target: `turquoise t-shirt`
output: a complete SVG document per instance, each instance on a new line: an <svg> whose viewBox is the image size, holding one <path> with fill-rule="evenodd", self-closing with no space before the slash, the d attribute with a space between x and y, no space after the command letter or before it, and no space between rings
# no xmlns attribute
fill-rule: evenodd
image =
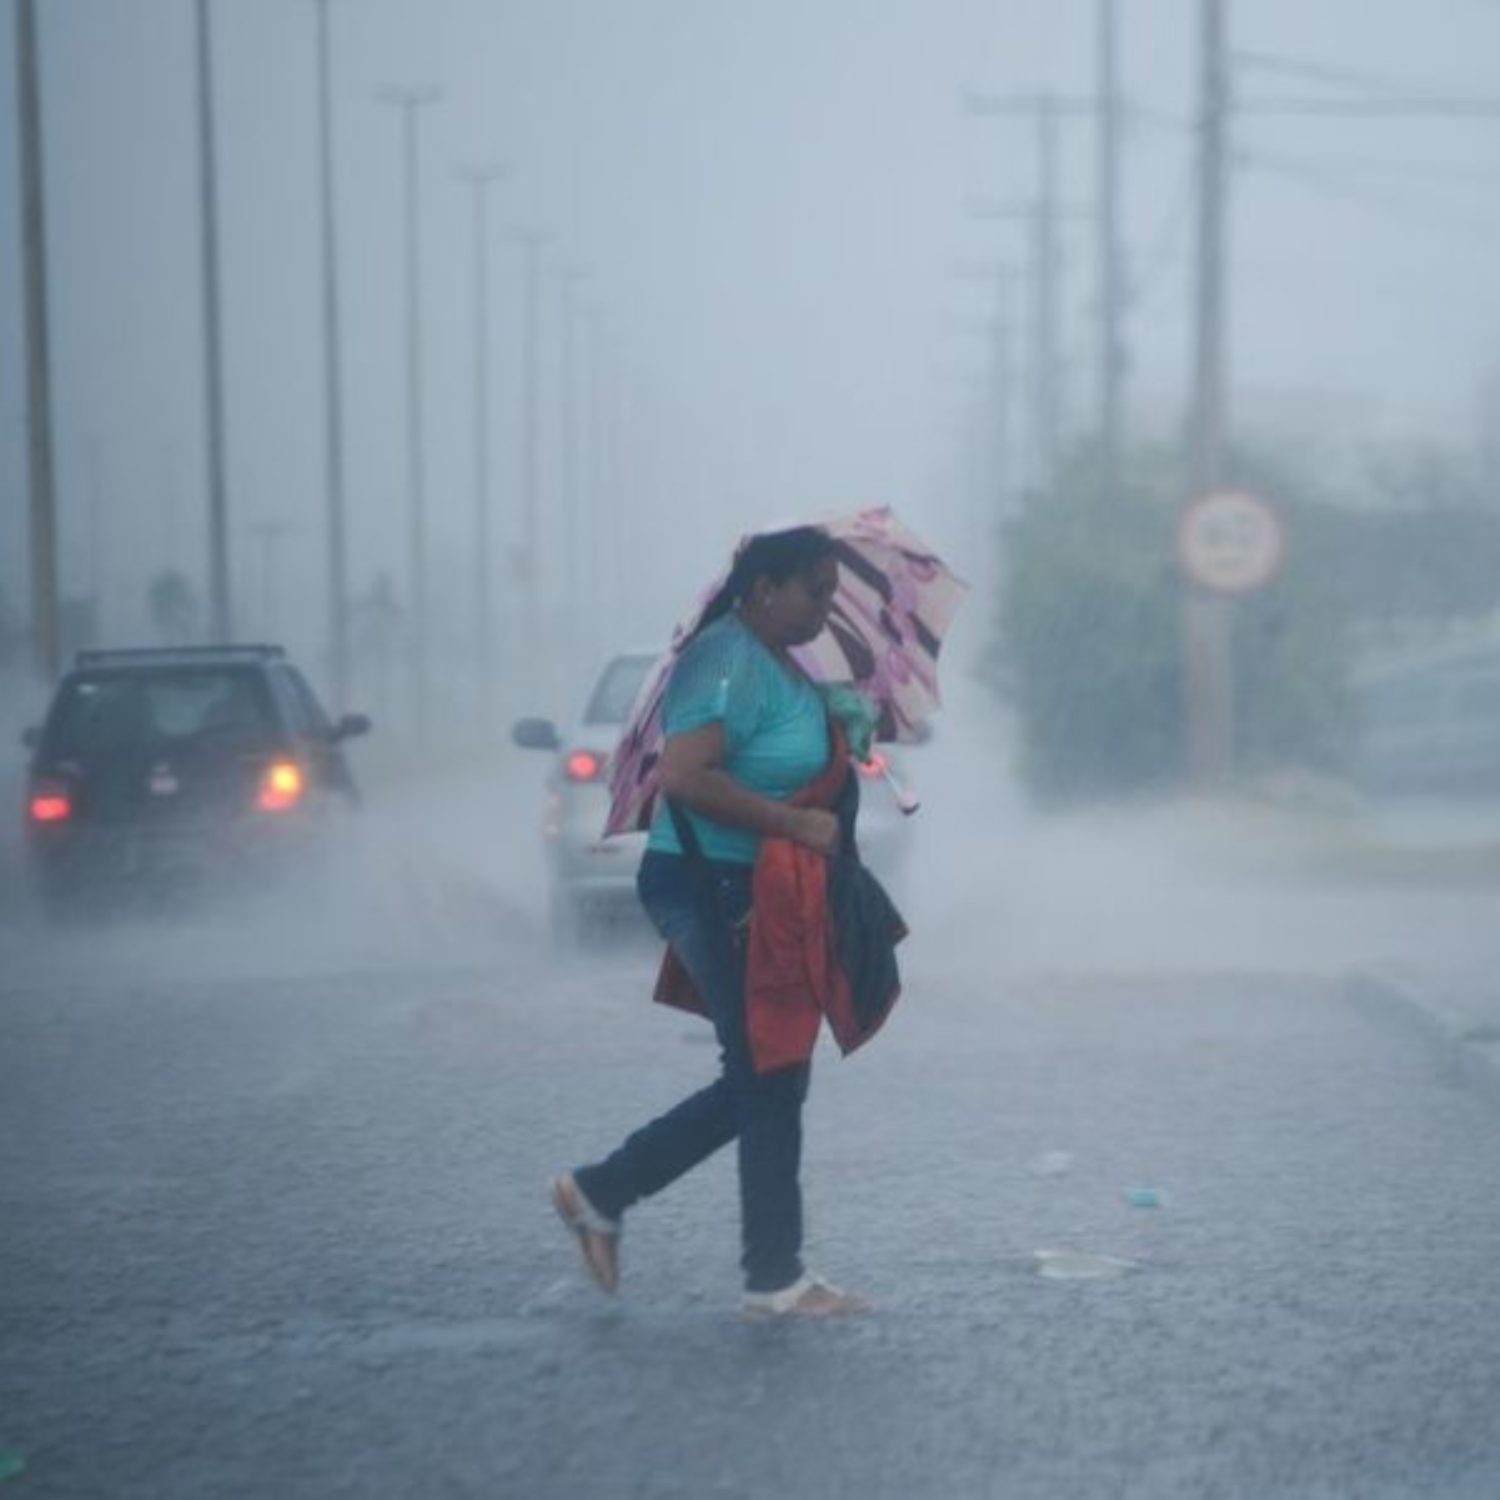
<svg viewBox="0 0 1500 1500"><path fill-rule="evenodd" d="M825 769L830 749L823 698L808 680L786 669L732 612L704 629L685 650L673 670L663 701L663 731L668 738L716 723L723 724L726 752L724 770L749 790L783 801ZM753 864L760 839L755 833L718 824L688 810L687 815L707 858ZM671 853L683 853L664 798L659 799L648 839L648 849Z"/></svg>

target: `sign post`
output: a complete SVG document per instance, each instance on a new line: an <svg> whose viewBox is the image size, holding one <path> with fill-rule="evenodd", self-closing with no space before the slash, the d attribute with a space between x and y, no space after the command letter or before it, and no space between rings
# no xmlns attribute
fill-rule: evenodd
<svg viewBox="0 0 1500 1500"><path fill-rule="evenodd" d="M1266 585L1280 568L1285 543L1276 511L1264 500L1244 490L1213 490L1186 504L1179 518L1176 540L1177 562L1191 585L1183 613L1184 684L1190 770L1200 788L1221 783L1233 772L1236 700L1233 631L1235 601Z"/></svg>

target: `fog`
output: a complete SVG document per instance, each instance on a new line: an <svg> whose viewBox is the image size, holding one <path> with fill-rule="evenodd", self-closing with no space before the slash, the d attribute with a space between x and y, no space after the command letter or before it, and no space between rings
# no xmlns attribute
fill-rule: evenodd
<svg viewBox="0 0 1500 1500"><path fill-rule="evenodd" d="M417 888L416 907L498 901L522 932L537 922L539 762L499 743L517 713L573 717L595 661L615 648L658 645L741 533L769 520L889 502L972 580L976 591L944 658L951 723L913 768L939 760L917 844L930 881L1041 908L1046 881L1005 884L1024 837L1069 893L1102 892L1086 933L1102 964L1237 963L1265 953L1258 924L1229 897L1207 924L1182 919L1204 848L1190 812L1035 815L1013 783L1016 723L983 680L1004 546L997 522L1022 510L1036 457L1027 419L1026 226L986 209L1036 196L1035 136L1028 118L977 114L974 101L1051 90L1068 99L1094 91L1094 7L1031 2L731 7L681 3L521 5L364 0L332 5L332 105L348 558L355 655L349 705L374 711L377 736L353 752L369 791L367 837L422 870L352 899L352 932ZM205 453L192 7L140 0L44 6L39 16L61 596L94 612L75 644L155 641L147 585L170 568L206 597ZM1236 433L1339 477L1380 442L1438 448L1475 467L1493 447L1500 313L1492 260L1500 228L1500 125L1491 114L1291 115L1246 110L1235 119L1230 223L1229 402ZM325 410L316 138L315 7L290 1L212 8L230 558L236 635L284 641L326 694ZM1197 6L1163 0L1121 8L1121 240L1127 275L1126 441L1175 443L1190 401ZM1230 14L1236 98L1491 99L1500 83L1500 11L1472 0L1441 6L1263 0ZM398 623L411 595L401 125L382 90L433 88L419 115L420 383L428 545L430 734L412 736ZM1096 415L1095 129L1082 113L1060 123L1062 442L1088 439ZM14 618L26 614L26 476L17 161L0 154L0 588ZM488 191L489 488L498 645L487 732L474 714L475 298L471 169L499 169ZM533 429L527 422L525 234L541 234ZM982 850L944 795L974 766L983 766L971 796L993 799ZM1012 414L1001 427L987 345L998 317L1011 327ZM524 574L528 436L535 444L537 615L529 626ZM45 698L14 647L7 727L33 721ZM14 34L0 34L0 114L16 117ZM1012 935L1042 963L1064 943L1028 919ZM398 621L383 646L367 603L384 579ZM1351 918L1346 945L1312 943L1302 956L1323 964L1359 946ZM913 883L937 924L964 908ZM417 952L448 929L399 931ZM434 812L444 794L485 816ZM1135 910L1123 890L1163 897Z"/></svg>
<svg viewBox="0 0 1500 1500"><path fill-rule="evenodd" d="M1500 1097L1494 921L1500 838L1500 14L1496 0L1223 0L1228 26L1222 325L1201 290L1201 19L1211 0L1118 0L1119 436L1109 434L1096 0L211 0L230 636L284 645L336 723L265 653L168 661L153 687L208 705L175 721L128 678L106 727L31 736L75 651L214 639L194 0L38 0L60 661L33 617L16 26L0 23L0 784L0 1411L0 1481L26 1471L38 1494L1497 1494L1494 1131L1478 1093ZM971 585L941 653L942 710L881 756L921 809L905 818L873 760L859 767L861 850L906 918L900 1007L845 1067L824 1028L807 1114L772 1122L811 1203L807 1252L876 1308L838 1328L738 1328L733 1152L631 1208L621 1296L610 1299L556 1176L686 1094L706 1152L735 1132L704 1023L650 1002L662 951L634 897L635 843L601 839L615 726L583 721L601 663L662 648L747 531L887 505ZM330 609L330 435L318 152L317 18L328 17L346 582L342 617ZM1058 100L1051 249L1035 99ZM932 581L915 565L892 580L888 622Z"/></svg>
<svg viewBox="0 0 1500 1500"><path fill-rule="evenodd" d="M400 605L408 599L402 163L398 112L379 100L381 88L432 85L441 95L420 113L421 378L434 638L446 663L469 654L473 533L473 248L466 168L504 166L490 193L490 430L495 569L504 582L523 539L522 252L514 230L545 234L538 348L538 566L549 622L566 615L571 527L599 540L590 577L610 617L590 624L586 651L658 637L739 532L770 518L886 501L985 579L993 560L975 553L974 447L987 410L983 329L997 312L996 289L971 273L1025 262L1025 226L975 211L1036 194L1034 132L1026 119L974 116L966 97L1093 91L1093 6L1033 3L732 8L681 3L536 5L365 0L332 6L332 88L350 595L358 603L385 574ZM187 3L45 5L40 18L54 408L63 597L98 595L102 637L127 642L147 633L146 581L170 565L205 592L205 471L192 13ZM1322 464L1390 434L1474 449L1493 416L1500 305L1493 274L1500 130L1488 116L1346 118L1246 113L1235 123L1230 314L1232 404L1240 430L1315 449ZM237 631L289 640L318 672L324 667L324 432L313 5L279 3L213 8L229 529ZM1135 294L1127 321L1127 422L1133 436L1176 434L1188 402L1197 16L1188 0L1123 7L1119 74L1132 117L1122 139L1122 241ZM1446 0L1436 14L1407 4L1259 2L1230 15L1241 99L1351 91L1275 70L1265 59L1347 71L1423 97L1482 99L1495 92L1500 15L1477 0ZM1063 434L1085 435L1094 421L1094 127L1081 115L1060 125ZM14 149L0 157L0 483L0 581L13 610L25 611L24 397ZM515 586L501 608L508 684L522 676ZM0 112L15 119L13 27L0 36ZM1025 285L1004 300L1024 387ZM1016 426L1012 482L1025 478L1025 434Z"/></svg>

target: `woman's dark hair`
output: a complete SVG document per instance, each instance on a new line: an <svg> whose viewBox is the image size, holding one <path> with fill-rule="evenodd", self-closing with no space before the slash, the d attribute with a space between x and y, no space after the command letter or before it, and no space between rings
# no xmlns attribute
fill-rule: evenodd
<svg viewBox="0 0 1500 1500"><path fill-rule="evenodd" d="M748 596L755 581L764 577L779 585L795 575L807 573L836 551L834 540L822 528L808 525L753 536L737 550L727 581L704 611L699 629L719 618Z"/></svg>

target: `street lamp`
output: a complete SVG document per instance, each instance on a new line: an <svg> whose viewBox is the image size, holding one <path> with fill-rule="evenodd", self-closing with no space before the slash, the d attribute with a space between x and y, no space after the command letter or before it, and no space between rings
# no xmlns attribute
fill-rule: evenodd
<svg viewBox="0 0 1500 1500"><path fill-rule="evenodd" d="M488 235L488 188L504 175L503 168L491 165L463 170L457 175L472 188L474 280L474 401L475 643L480 712L487 729L490 725L493 704L494 650L489 442L490 408L489 392Z"/></svg>
<svg viewBox="0 0 1500 1500"><path fill-rule="evenodd" d="M347 616L347 583L343 459L336 227L333 197L332 134L330 91L330 37L329 0L315 0L317 15L318 106L325 385L326 547L329 663L335 711L342 712L347 705L349 668Z"/></svg>
<svg viewBox="0 0 1500 1500"><path fill-rule="evenodd" d="M408 640L408 663L411 707L419 735L425 736L429 728L429 697L427 677L428 613L426 549L425 472L422 439L420 282L418 221L419 167L417 128L419 110L437 101L441 92L431 85L412 87L385 86L378 94L379 101L399 109L402 113L405 198L405 247L408 446L409 481L408 552L410 610Z"/></svg>
<svg viewBox="0 0 1500 1500"><path fill-rule="evenodd" d="M516 233L523 252L522 403L522 540L518 558L523 610L523 641L529 663L533 670L538 658L539 637L540 427L540 304L543 249L547 242L546 234L533 228Z"/></svg>

